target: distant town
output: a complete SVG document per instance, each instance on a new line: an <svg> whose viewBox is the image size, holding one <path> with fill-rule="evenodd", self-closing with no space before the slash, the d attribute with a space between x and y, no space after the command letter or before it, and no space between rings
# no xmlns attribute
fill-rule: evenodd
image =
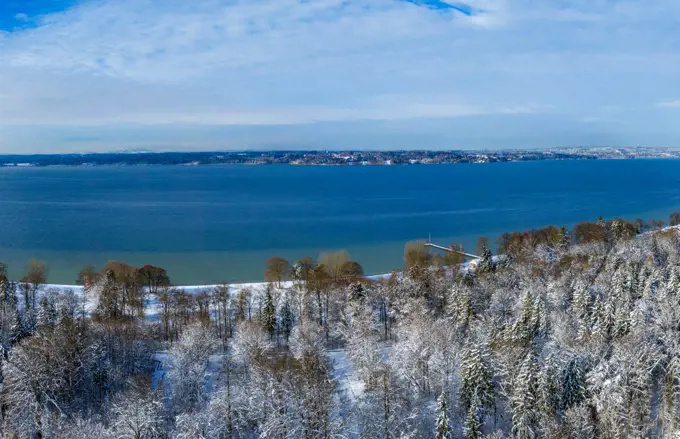
<svg viewBox="0 0 680 439"><path fill-rule="evenodd" d="M294 165L404 165L509 162L547 160L633 159L650 158L680 158L680 149L643 147L567 147L563 148L520 150L458 150L442 151L420 150L380 151L328 151L324 150L306 151L250 151L194 152L155 152L140 150L111 153L33 155L0 155L0 166L9 167L59 166L93 166L112 165L116 166L139 165L219 165L224 164L269 165L279 164Z"/></svg>

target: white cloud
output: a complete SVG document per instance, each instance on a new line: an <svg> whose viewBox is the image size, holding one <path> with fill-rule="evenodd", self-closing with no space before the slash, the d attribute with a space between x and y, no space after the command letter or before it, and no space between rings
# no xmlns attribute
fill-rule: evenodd
<svg viewBox="0 0 680 439"><path fill-rule="evenodd" d="M15 14L14 18L19 21L24 21L24 22L29 20L29 16L27 14L23 13L19 13Z"/></svg>
<svg viewBox="0 0 680 439"><path fill-rule="evenodd" d="M676 100L667 100L659 102L655 105L658 107L665 108L680 108L680 99Z"/></svg>
<svg viewBox="0 0 680 439"><path fill-rule="evenodd" d="M608 108L645 108L652 98L679 85L680 59L672 37L680 9L676 0L660 0L652 5L636 1L621 2L576 0L536 2L528 0L472 0L467 3L479 13L469 16L453 11L438 11L397 0L195 0L103 0L83 3L67 11L40 17L39 26L0 35L0 125L88 126L133 123L156 125L177 123L199 125L291 125L314 122L474 117L487 115L524 116L551 114L580 121L597 117ZM0 137L0 152L12 139ZM636 116L635 123L655 123L651 115L647 121ZM672 107L672 101L659 103L658 107Z"/></svg>

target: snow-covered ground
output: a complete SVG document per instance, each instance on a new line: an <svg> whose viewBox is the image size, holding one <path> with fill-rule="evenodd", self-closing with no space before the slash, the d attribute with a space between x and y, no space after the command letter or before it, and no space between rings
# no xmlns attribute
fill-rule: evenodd
<svg viewBox="0 0 680 439"><path fill-rule="evenodd" d="M210 393L218 389L223 388L226 377L225 373L226 367L226 359L225 354L214 354L209 357L205 380L205 392ZM157 389L161 382L166 386L171 385L166 378L168 372L172 367L172 358L169 352L165 351L159 351L153 356L156 362L156 366L152 376L152 389Z"/></svg>
<svg viewBox="0 0 680 439"><path fill-rule="evenodd" d="M39 290L43 293L65 293L71 290L77 297L87 297L83 287L79 285L49 284L43 284ZM235 295L240 291L245 289L249 290L255 295L265 292L269 284L268 282L254 282L250 283L236 283L227 285L230 295ZM150 321L155 321L159 320L162 310L162 306L157 296L153 295L147 295L145 306L145 318ZM225 284L211 284L209 285L177 286L175 288L189 294L196 294L209 293L218 288L223 288ZM372 280L380 280L389 278L392 274L380 274L367 277ZM293 281L281 282L280 290L286 290L292 288L294 285ZM94 304L90 301L86 305L86 311L91 312L94 308Z"/></svg>
<svg viewBox="0 0 680 439"><path fill-rule="evenodd" d="M84 287L79 285L49 284L43 284L40 289L41 294L50 293L65 293L69 291L73 292L78 297L83 299L85 311L89 313L93 311L96 306L94 295L90 296L84 291ZM150 322L154 322L159 320L162 313L162 306L157 295L148 295L145 300L145 319ZM250 283L243 283L227 284L230 295L235 295L240 291L245 289L250 290L252 294L256 296L261 293L265 292L269 284L268 282L254 282ZM209 293L218 288L223 288L225 284L208 284L210 285L176 286L175 288L189 294L196 294ZM475 269L479 260L472 260L461 265L461 271L464 272ZM386 273L367 276L369 280L385 280L392 276L392 273ZM290 281L286 281L281 283L279 290L284 291L294 287L294 282ZM495 262L500 261L496 255L494 258Z"/></svg>
<svg viewBox="0 0 680 439"><path fill-rule="evenodd" d="M354 401L364 393L364 384L356 375L348 357L347 351L343 349L339 350L332 350L328 352L328 356L331 361L333 368L333 377L338 384L338 389L341 393L345 393L350 400Z"/></svg>

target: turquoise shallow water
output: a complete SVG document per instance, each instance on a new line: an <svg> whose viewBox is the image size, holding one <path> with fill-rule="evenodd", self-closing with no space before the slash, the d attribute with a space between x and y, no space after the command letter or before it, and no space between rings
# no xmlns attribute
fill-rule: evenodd
<svg viewBox="0 0 680 439"><path fill-rule="evenodd" d="M582 220L596 220L598 216L634 218L667 218L669 212L680 209L680 160L600 160L596 161L548 161L519 163L364 167L233 166L190 167L0 168L0 260L10 264L10 274L18 277L31 256L48 261L51 283L73 283L79 269L88 262L99 266L109 260L124 260L137 265L149 263L166 267L175 283L184 284L261 280L266 259L274 254L292 259L344 248L370 272L383 272L401 266L404 242L432 235L433 241L444 244L462 242L471 249L479 235L494 237L503 232L552 224L569 225Z"/></svg>

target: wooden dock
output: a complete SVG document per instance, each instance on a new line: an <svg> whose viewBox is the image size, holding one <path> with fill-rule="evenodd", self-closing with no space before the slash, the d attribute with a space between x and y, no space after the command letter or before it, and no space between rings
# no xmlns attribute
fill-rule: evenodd
<svg viewBox="0 0 680 439"><path fill-rule="evenodd" d="M481 257L476 255L456 250L449 247L445 247L434 244L430 242L427 243L423 246L433 248L447 252L451 252L463 255L463 256L474 259L478 259Z"/></svg>

